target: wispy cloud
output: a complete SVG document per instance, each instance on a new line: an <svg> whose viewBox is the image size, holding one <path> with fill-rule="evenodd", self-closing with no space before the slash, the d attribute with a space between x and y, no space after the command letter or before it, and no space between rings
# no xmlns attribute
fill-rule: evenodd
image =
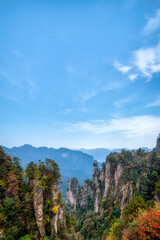
<svg viewBox="0 0 160 240"><path fill-rule="evenodd" d="M1 70L0 70L0 80L3 81L3 80L9 82L9 83L18 87L22 87L22 83L21 85L20 81L17 80L13 75L13 74L5 72L7 71Z"/></svg>
<svg viewBox="0 0 160 240"><path fill-rule="evenodd" d="M79 122L71 124L68 124L64 129L64 131L69 132L89 132L96 135L97 134L106 134L112 132L120 132L124 134L125 136L129 137L142 136L146 134L150 134L159 132L160 128L160 117L157 117L145 115L146 116L135 116L128 118L123 118L108 120L96 120L89 122Z"/></svg>
<svg viewBox="0 0 160 240"><path fill-rule="evenodd" d="M122 88L125 86L121 83L123 82L117 81L116 82L112 82L108 83L102 87L101 87L87 91L85 93L81 93L80 96L82 98L82 102L85 102L94 97L98 95L99 93L111 91L115 89Z"/></svg>
<svg viewBox="0 0 160 240"><path fill-rule="evenodd" d="M64 110L63 115L67 115L73 112L73 109L69 108L68 108Z"/></svg>
<svg viewBox="0 0 160 240"><path fill-rule="evenodd" d="M83 102L85 102L94 97L99 93L99 90L95 91L97 90L93 90L91 91L80 95L82 99Z"/></svg>
<svg viewBox="0 0 160 240"><path fill-rule="evenodd" d="M34 81L30 78L27 80L29 88L28 91L29 95L33 95L38 89L38 88Z"/></svg>
<svg viewBox="0 0 160 240"><path fill-rule="evenodd" d="M123 65L118 61L116 59L114 62L114 67L123 74L125 74L129 72L132 68L131 66Z"/></svg>
<svg viewBox="0 0 160 240"><path fill-rule="evenodd" d="M156 31L156 30L160 28L160 9L156 9L158 10L155 12L155 15L149 18L147 23L145 27L144 28L144 34L148 34L147 35L152 33Z"/></svg>
<svg viewBox="0 0 160 240"><path fill-rule="evenodd" d="M147 104L147 107L160 107L160 96L158 96L156 100Z"/></svg>
<svg viewBox="0 0 160 240"><path fill-rule="evenodd" d="M114 106L118 109L120 108L125 104L129 102L133 99L133 97L129 97L127 98L121 99L117 101L114 102Z"/></svg>

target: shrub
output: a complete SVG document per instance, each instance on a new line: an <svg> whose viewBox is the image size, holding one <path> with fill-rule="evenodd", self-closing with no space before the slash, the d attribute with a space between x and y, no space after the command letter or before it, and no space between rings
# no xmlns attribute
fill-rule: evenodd
<svg viewBox="0 0 160 240"><path fill-rule="evenodd" d="M124 240L143 240L148 239L153 240L153 239L157 240L160 239L160 203L158 203L155 208L152 208L148 211L146 211L139 215L136 220L131 223L128 228L128 229L125 230L123 236Z"/></svg>

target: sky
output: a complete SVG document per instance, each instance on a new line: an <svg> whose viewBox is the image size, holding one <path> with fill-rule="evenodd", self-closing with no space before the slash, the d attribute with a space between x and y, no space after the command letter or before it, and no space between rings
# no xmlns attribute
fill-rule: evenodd
<svg viewBox="0 0 160 240"><path fill-rule="evenodd" d="M26 0L0 0L0 106L1 110L0 121L0 144L9 147L31 144L35 146L45 146L57 148L64 147L75 149L82 148L97 148L101 147L110 148L137 148L145 146L151 148L155 146L157 137L160 132L160 0Z"/></svg>

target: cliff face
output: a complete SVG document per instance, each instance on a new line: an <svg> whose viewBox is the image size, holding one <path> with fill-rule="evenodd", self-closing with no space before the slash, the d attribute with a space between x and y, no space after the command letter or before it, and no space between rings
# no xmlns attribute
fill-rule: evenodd
<svg viewBox="0 0 160 240"><path fill-rule="evenodd" d="M43 205L44 207L43 192L41 185L40 187L39 180L37 179L35 179L33 183L33 196L34 212L36 220L36 221L40 235L42 239L46 235L45 231L45 227L43 225Z"/></svg>
<svg viewBox="0 0 160 240"><path fill-rule="evenodd" d="M147 184L145 179L149 172L154 170L153 168L157 169L159 165L160 145L160 134L158 135L156 146L151 153L147 152L140 148L136 151L128 151L124 150L120 153L111 153L106 157L106 162L101 164L101 169L98 168L96 159L93 164L92 178L91 180L87 179L81 187L76 178L70 179L69 184L69 188L67 192L67 196L66 203L69 209L75 210L80 209L84 210L88 209L90 210L94 210L95 213L99 211L102 212L103 210L103 204L108 202L112 205L120 208L121 214L127 205L133 198L141 192L144 194ZM158 195L155 195L155 199L159 199Z"/></svg>
<svg viewBox="0 0 160 240"><path fill-rule="evenodd" d="M45 162L40 161L39 165L35 164L32 162L27 166L26 173L29 179L30 189L33 194L33 204L34 214L39 234L41 240L49 233L52 237L58 235L58 226L65 228L66 226L66 218L64 206L61 194L58 190L58 186L60 177L58 165L56 164L54 160L46 159Z"/></svg>
<svg viewBox="0 0 160 240"><path fill-rule="evenodd" d="M56 182L52 184L51 191L51 200L54 205L56 205L56 206L58 210L55 214L54 216L53 214L50 220L51 224L51 234L53 237L54 233L57 234L57 224L59 212L59 204L57 203L58 193L58 182Z"/></svg>
<svg viewBox="0 0 160 240"><path fill-rule="evenodd" d="M80 186L77 179L70 179L69 184L69 188L67 194L66 203L69 209L73 209L75 210L80 208L85 209L91 208L95 212L102 211L101 204L102 200L112 197L115 201L120 203L120 208L122 212L124 210L128 202L132 200L133 196L133 189L132 184L127 177L124 177L124 171L121 163L116 164L115 160L111 159L102 164L101 169L98 168L97 161L94 161L93 165L92 180L87 179L82 186ZM118 158L118 153L117 156Z"/></svg>
<svg viewBox="0 0 160 240"><path fill-rule="evenodd" d="M46 237L44 212L45 196L45 192L44 192L41 184L39 179L37 178L33 180L31 184L33 188L33 201L34 213L36 221L40 236L40 239L43 239L45 235ZM50 221L51 230L51 234L53 237L55 233L56 235L58 231L57 227L59 222L65 226L65 219L64 208L63 204L60 203L58 197L58 183L56 180L54 183L53 181L51 188L51 192L50 197L49 195L51 205L54 210L55 211L51 211L53 209L50 209Z"/></svg>

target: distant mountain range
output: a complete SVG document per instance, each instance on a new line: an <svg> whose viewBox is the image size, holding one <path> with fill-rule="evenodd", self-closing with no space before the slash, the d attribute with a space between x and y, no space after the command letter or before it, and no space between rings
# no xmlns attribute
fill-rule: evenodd
<svg viewBox="0 0 160 240"><path fill-rule="evenodd" d="M31 145L27 144L24 145L19 147L8 148L3 146L5 152L13 157L15 156L19 158L21 160L21 164L23 168L26 168L27 164L32 161L36 162L39 160L45 160L46 158L50 158L55 160L59 166L60 168L61 174L63 178L68 179L72 177L77 177L80 182L82 183L86 178L90 178L92 173L93 160L97 160L98 161L98 165L102 165L100 163L105 161L106 157L112 152L121 152L122 149L111 149L103 148L87 149L81 148L83 149L73 150L65 148L59 148L59 149L44 147L35 147ZM141 148L147 151L147 152L152 150L146 147ZM126 149L125 147L125 150L136 150L134 149Z"/></svg>
<svg viewBox="0 0 160 240"><path fill-rule="evenodd" d="M15 147L11 148L3 147L6 153L13 157L15 156L19 158L21 160L21 164L23 168L26 168L27 164L32 161L37 162L39 161L37 160L42 160L42 161L48 158L55 160L58 165L59 165L60 171L61 174L63 179L68 179L72 177L77 177L81 183L87 178L91 178L93 162L94 161L93 156L87 154L82 152L82 151L71 150L66 148L61 148L57 149L44 147L34 147L31 145L26 144L24 145L19 147Z"/></svg>
<svg viewBox="0 0 160 240"><path fill-rule="evenodd" d="M80 181L78 182L82 184L85 179L91 178L92 174L93 164L94 160L98 160L98 166L101 167L101 162L105 162L106 157L112 152L120 152L122 149L112 149L112 150L105 148L89 149L85 149L73 150L65 148L61 148L57 149L45 147L34 147L26 143L25 145L18 147L9 148L2 146L6 153L12 157L18 157L21 161L21 166L25 169L28 164L32 161L34 162L38 162L38 160L44 160L47 158L53 159L59 166L63 184L60 185L60 189L63 194L63 199L65 199L65 195L68 185L68 179L75 177ZM151 151L151 149L147 148L142 148L146 151Z"/></svg>

